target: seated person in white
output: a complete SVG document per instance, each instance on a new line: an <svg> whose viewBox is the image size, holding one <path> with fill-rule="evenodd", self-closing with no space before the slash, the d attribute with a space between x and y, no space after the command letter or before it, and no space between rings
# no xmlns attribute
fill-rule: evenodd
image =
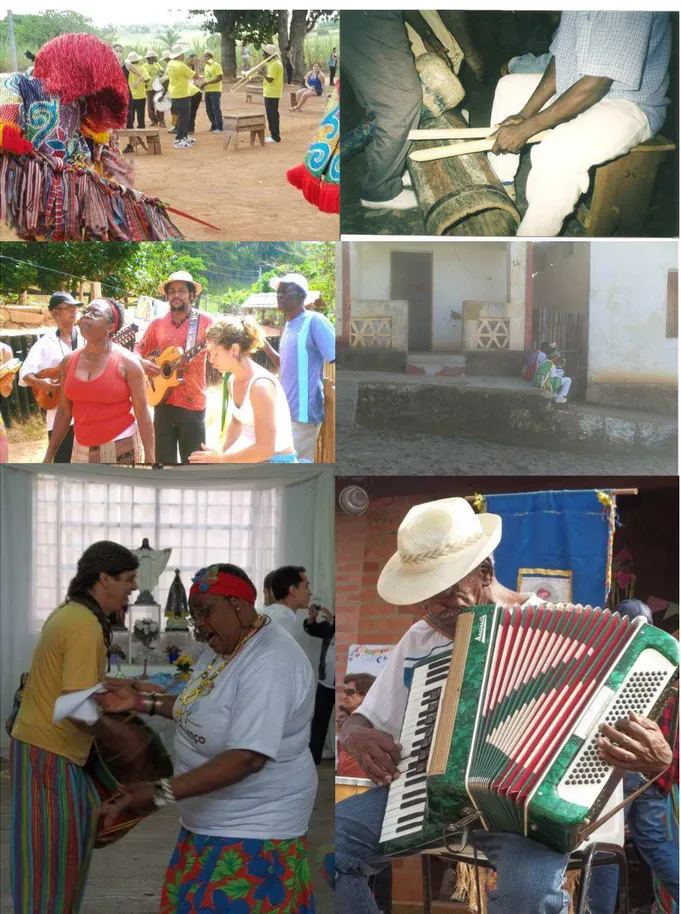
<svg viewBox="0 0 681 914"><path fill-rule="evenodd" d="M190 454L189 463L297 463L297 459L293 441L290 411L285 393L277 378L250 358L252 353L264 345L264 333L256 320L249 316L231 316L216 322L206 333L208 357L212 366L223 373L229 373L228 388L229 397L226 434L219 451L203 445L202 450Z"/></svg>

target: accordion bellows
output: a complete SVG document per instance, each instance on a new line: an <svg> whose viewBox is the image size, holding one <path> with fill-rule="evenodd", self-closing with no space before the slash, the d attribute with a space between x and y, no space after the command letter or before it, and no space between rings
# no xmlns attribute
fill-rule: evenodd
<svg viewBox="0 0 681 914"><path fill-rule="evenodd" d="M614 723L632 711L655 718L661 711L678 670L678 644L674 638L640 619L635 621L607 611L567 603L530 607L476 607L463 611L458 619L452 649L416 664L400 741L403 746L402 776L391 785L381 838L380 852L388 855L409 852L419 847L443 843L443 830L476 813L487 831L522 834L566 854L580 844L582 829L595 821L619 781L619 775L598 756L595 743L601 722Z"/></svg>

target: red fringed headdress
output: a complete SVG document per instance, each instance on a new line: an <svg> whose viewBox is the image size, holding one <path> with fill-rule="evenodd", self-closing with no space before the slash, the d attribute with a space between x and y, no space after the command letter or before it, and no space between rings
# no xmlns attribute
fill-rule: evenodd
<svg viewBox="0 0 681 914"><path fill-rule="evenodd" d="M36 56L33 75L41 80L48 91L58 96L63 103L71 103L83 97L87 102L87 121L94 130L124 128L126 124L129 92L121 64L110 46L94 36L85 34L65 34L52 39L43 46Z"/></svg>

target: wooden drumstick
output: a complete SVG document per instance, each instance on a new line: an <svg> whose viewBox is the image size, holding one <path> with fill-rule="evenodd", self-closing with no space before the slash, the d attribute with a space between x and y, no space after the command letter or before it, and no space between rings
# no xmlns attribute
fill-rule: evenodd
<svg viewBox="0 0 681 914"><path fill-rule="evenodd" d="M415 150L410 153L409 158L414 161L422 162L470 154L490 151L494 147L495 137L482 139L464 140L452 143L452 145ZM551 131L547 130L539 133L528 139L528 143L540 142L548 136Z"/></svg>

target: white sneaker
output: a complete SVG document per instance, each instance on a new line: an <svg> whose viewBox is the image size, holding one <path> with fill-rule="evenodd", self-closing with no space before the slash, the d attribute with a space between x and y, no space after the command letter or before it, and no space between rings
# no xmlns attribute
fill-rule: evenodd
<svg viewBox="0 0 681 914"><path fill-rule="evenodd" d="M406 210L416 208L418 204L416 197L413 191L408 189L403 189L395 198L385 201L369 201L362 199L360 201L361 205L366 208L379 210L383 209Z"/></svg>
<svg viewBox="0 0 681 914"><path fill-rule="evenodd" d="M568 398L564 397L560 397L556 396L554 400L555 403L566 403Z"/></svg>
<svg viewBox="0 0 681 914"><path fill-rule="evenodd" d="M190 143L185 140L176 140L174 143L174 149L186 149L193 148L191 143Z"/></svg>
<svg viewBox="0 0 681 914"><path fill-rule="evenodd" d="M195 144L197 141L197 139L191 136L186 137L186 142L191 145Z"/></svg>
<svg viewBox="0 0 681 914"><path fill-rule="evenodd" d="M214 129L210 131L210 132L214 134L219 134L219 135L223 134L224 131L219 129Z"/></svg>
<svg viewBox="0 0 681 914"><path fill-rule="evenodd" d="M402 176L402 184L404 188L411 188L413 185L412 181L411 176L408 170L405 170Z"/></svg>
<svg viewBox="0 0 681 914"><path fill-rule="evenodd" d="M265 140L265 143L274 143L278 142L271 137L267 137Z"/></svg>

